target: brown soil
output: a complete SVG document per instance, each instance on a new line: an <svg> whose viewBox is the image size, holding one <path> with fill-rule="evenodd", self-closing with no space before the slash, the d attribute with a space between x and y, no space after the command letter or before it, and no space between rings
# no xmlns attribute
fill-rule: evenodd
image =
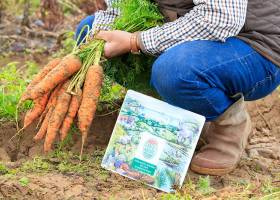
<svg viewBox="0 0 280 200"><path fill-rule="evenodd" d="M0 177L0 198L7 199L108 199L113 197L115 199L146 199L154 197L159 197L162 193L154 189L149 188L137 182L131 181L116 174L108 173L100 168L100 158L96 165L86 176L73 173L61 173L54 171L47 173L36 173L18 174L12 178L4 176ZM252 182L257 185L268 179L276 182L279 181L280 169L280 105L279 92L276 91L271 95L261 100L254 102L249 102L248 106L253 122L253 131L250 137L249 143L240 163L235 171L225 176L219 177L211 177L211 183L214 188L218 189L219 193L215 193L222 198L231 194L231 184L242 184ZM11 140L10 139L16 132L16 126L10 122L0 124L0 161L12 168L20 166L22 162L29 160L38 155L42 155L42 143L33 143L32 138L35 133L35 126L28 128L21 137ZM114 114L103 117L97 117L95 120L85 148L85 153L91 154L97 149L104 150L109 141L117 114ZM74 152L79 152L80 148L80 136L74 135L74 144L70 150ZM23 176L28 178L31 182L26 186L21 186L18 180ZM199 176L190 171L188 176L193 181L197 180ZM102 153L99 157L102 158Z"/></svg>

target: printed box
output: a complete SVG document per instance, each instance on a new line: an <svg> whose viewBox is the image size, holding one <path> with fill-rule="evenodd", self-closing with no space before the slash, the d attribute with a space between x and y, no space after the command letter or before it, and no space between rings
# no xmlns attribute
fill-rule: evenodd
<svg viewBox="0 0 280 200"><path fill-rule="evenodd" d="M129 90L126 96L122 106L116 123L108 146L102 161L102 167L119 174L135 180L140 180L146 184L166 192L172 192L174 186L181 187L185 177L193 154L205 121L205 117L169 104L159 100L131 90Z"/></svg>

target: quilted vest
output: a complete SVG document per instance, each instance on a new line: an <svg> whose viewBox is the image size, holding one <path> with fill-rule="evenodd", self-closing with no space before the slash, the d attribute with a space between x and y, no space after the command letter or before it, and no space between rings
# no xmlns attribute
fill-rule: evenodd
<svg viewBox="0 0 280 200"><path fill-rule="evenodd" d="M257 51L276 65L280 66L280 0L248 0L247 14L245 24L237 37L242 40L249 44ZM166 21L172 21L185 14L191 10L194 7L193 0L153 0L158 4L159 8L164 16L166 17Z"/></svg>

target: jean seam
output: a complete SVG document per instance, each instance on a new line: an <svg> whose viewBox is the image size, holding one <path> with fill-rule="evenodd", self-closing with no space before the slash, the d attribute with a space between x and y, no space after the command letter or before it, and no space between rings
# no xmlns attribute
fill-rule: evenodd
<svg viewBox="0 0 280 200"><path fill-rule="evenodd" d="M185 81L185 80L182 75L182 73L179 73L178 66L175 67L176 74L178 74L178 78L183 81ZM198 89L199 87L199 83L197 75L194 80L193 78L193 80L195 83L195 88L193 89Z"/></svg>
<svg viewBox="0 0 280 200"><path fill-rule="evenodd" d="M195 83L195 87L192 89L198 89L199 87L199 82L197 77L194 77L196 78L192 81ZM185 81L185 79L181 77L181 74L179 74L178 77L180 80Z"/></svg>
<svg viewBox="0 0 280 200"><path fill-rule="evenodd" d="M219 113L217 109L215 109L215 106L211 103L213 102L209 101L209 99L205 96L203 95L201 90L200 89L199 94L202 98L206 100L207 103L208 101L208 103L211 107L216 113ZM218 115L214 117L213 116L210 118L216 118L220 116Z"/></svg>
<svg viewBox="0 0 280 200"><path fill-rule="evenodd" d="M241 60L250 56L254 54L258 54L257 52L253 52L251 53L246 55L238 58L232 59L228 61L221 63L218 64L206 69L200 72L203 73L205 75L204 73L209 71L216 67L231 63L231 62L239 60L237 61L241 61Z"/></svg>
<svg viewBox="0 0 280 200"><path fill-rule="evenodd" d="M277 76L280 71L279 68L276 72L271 75L266 77L262 80L256 83L254 87L248 92L243 96L247 96L246 97L250 95L259 87L264 85L267 81L271 80Z"/></svg>

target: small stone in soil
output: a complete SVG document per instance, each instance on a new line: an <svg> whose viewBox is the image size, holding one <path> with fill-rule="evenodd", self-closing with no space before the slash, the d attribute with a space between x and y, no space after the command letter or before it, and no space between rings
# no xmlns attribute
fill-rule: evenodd
<svg viewBox="0 0 280 200"><path fill-rule="evenodd" d="M26 47L27 46L23 43L19 42L13 42L15 43L11 44L10 50L14 52L21 52L25 51Z"/></svg>

